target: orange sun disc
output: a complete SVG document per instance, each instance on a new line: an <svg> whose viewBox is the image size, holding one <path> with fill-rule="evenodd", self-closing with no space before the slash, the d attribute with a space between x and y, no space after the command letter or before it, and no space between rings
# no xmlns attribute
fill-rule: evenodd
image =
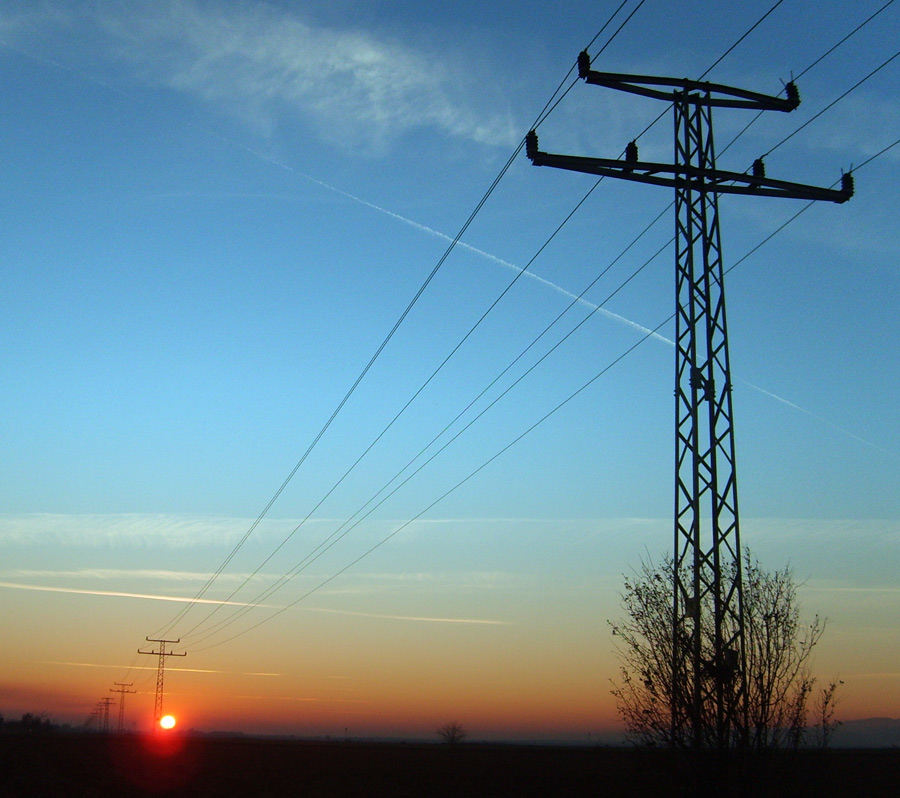
<svg viewBox="0 0 900 798"><path fill-rule="evenodd" d="M170 715L166 715L161 718L159 722L161 727L168 730L173 728L176 724L176 720L174 716Z"/></svg>

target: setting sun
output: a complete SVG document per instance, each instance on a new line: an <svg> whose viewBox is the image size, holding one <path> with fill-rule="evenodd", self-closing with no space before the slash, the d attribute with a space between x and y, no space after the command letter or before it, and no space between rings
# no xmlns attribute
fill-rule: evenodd
<svg viewBox="0 0 900 798"><path fill-rule="evenodd" d="M172 729L176 724L176 718L171 715L165 715L160 719L159 723L161 728L168 730Z"/></svg>

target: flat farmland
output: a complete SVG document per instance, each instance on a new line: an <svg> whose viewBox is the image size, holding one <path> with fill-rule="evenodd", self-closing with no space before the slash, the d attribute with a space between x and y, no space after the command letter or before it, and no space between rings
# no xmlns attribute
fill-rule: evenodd
<svg viewBox="0 0 900 798"><path fill-rule="evenodd" d="M135 735L0 735L0 796L82 796L93 798L140 796L338 796L674 796L687 794L677 763L667 753L624 748L464 744L459 745L335 742L196 736L171 736L155 740ZM770 762L768 783L757 785L753 794L780 796L895 796L900 782L900 751L839 750L826 752L808 751Z"/></svg>

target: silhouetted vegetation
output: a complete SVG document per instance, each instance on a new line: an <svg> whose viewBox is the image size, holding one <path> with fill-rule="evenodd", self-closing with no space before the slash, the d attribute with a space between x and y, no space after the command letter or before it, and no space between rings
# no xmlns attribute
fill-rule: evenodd
<svg viewBox="0 0 900 798"><path fill-rule="evenodd" d="M0 732L7 733L17 733L33 735L43 735L58 730L58 727L43 713L38 714L26 713L22 715L20 720L14 721L5 720L3 716L0 716Z"/></svg>
<svg viewBox="0 0 900 798"><path fill-rule="evenodd" d="M817 616L808 624L801 621L795 580L789 568L769 573L745 552L743 575L743 604L746 695L739 678L723 679L714 666L713 594L709 591L701 601L701 643L705 665L699 676L708 697L723 689L733 708L733 730L723 743L717 732L716 704L711 699L700 707L699 728L673 723L673 713L691 718L694 707L681 703L689 700L689 692L677 687L675 673L686 681L694 678L692 653L686 645L677 646L673 622L674 561L669 556L659 568L647 562L632 578L626 579L623 597L624 619L611 625L622 664L619 681L613 691L630 740L640 745L665 747L681 753L697 794L751 793L759 788L771 759L769 751L798 749L809 742L810 720L818 743L826 746L837 724L834 719L835 681L816 691L816 680L810 672L810 658L824 631L825 621ZM730 615L723 622L736 623Z"/></svg>
<svg viewBox="0 0 900 798"><path fill-rule="evenodd" d="M448 745L455 745L464 741L467 737L467 733L459 722L454 720L438 728L437 733L441 740Z"/></svg>

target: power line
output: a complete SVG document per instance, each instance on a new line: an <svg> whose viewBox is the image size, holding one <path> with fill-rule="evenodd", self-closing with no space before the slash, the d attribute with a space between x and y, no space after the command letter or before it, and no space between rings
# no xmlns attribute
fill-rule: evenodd
<svg viewBox="0 0 900 798"><path fill-rule="evenodd" d="M771 14L780 6L783 0L777 0L773 6L766 12L715 61L699 78L701 80L705 77L747 37L754 30Z"/></svg>
<svg viewBox="0 0 900 798"><path fill-rule="evenodd" d="M196 595L164 628L163 634L169 633L181 619L185 617L218 578L263 519L318 443L373 365L458 243L521 151L524 145L523 138L468 218L451 242L426 279L364 368L302 456L257 518L229 554ZM304 519L301 526L360 461L412 402L466 339L463 339L407 404L341 479ZM637 7L619 27L604 47L620 32L645 0L641 0ZM297 530L299 525L282 542L263 564L269 561ZM545 118L553 109L547 110L553 97L539 114L538 119ZM605 29L618 12L618 8L601 29ZM483 320L493 307L492 305L475 327ZM521 276L520 272L506 290Z"/></svg>
<svg viewBox="0 0 900 798"><path fill-rule="evenodd" d="M431 374L420 386L411 397L354 462L312 509L307 515L275 549L224 601L230 601L272 558L305 523L320 506L349 475L419 396L449 361L496 307L502 299L536 260L587 199L600 182L600 180L588 191L524 266L493 301L487 309ZM191 635L220 609L222 605L218 605L208 613L206 617L185 633L185 637ZM323 546L328 543L340 528L335 533L324 540L307 556L312 556Z"/></svg>
<svg viewBox="0 0 900 798"><path fill-rule="evenodd" d="M887 8L896 0L889 0L885 4L878 9L835 44L815 60L803 70L796 75L795 80L800 78L816 66L858 32Z"/></svg>
<svg viewBox="0 0 900 798"><path fill-rule="evenodd" d="M449 423L380 489L326 539L292 569L259 594L246 606L234 610L231 616L211 628L201 640L205 639L240 618L283 587L342 539L404 486L481 418L530 374L646 267L651 262L666 249L671 241L667 242L659 249L601 302L593 307L591 311L512 383L506 388L425 461L376 504L365 511L368 506L373 502L410 467L481 398L554 326L566 315L619 259L639 240L640 236L607 266L544 330ZM662 214L643 230L645 234Z"/></svg>
<svg viewBox="0 0 900 798"><path fill-rule="evenodd" d="M805 75L862 29L896 0L887 0L889 1L853 29L796 75L793 79L795 82ZM761 111L755 115L739 133L724 147L717 153L721 155L726 151L765 113Z"/></svg>
<svg viewBox="0 0 900 798"><path fill-rule="evenodd" d="M767 156L782 145L849 95L900 55L900 50L898 50L859 81L805 122L790 134L777 143L761 156L762 159Z"/></svg>
<svg viewBox="0 0 900 798"><path fill-rule="evenodd" d="M674 312L646 333L640 339L534 423L522 433L422 510L354 560L287 605L278 609L270 615L229 637L195 650L204 651L220 646L256 629L304 600L350 569L424 515L440 502L456 491L578 396L646 341L655 336L676 317ZM813 205L812 200L758 244L734 262L724 273L730 273L795 220ZM861 170L900 144L900 137L861 163L855 170ZM215 633L211 631L203 640Z"/></svg>
<svg viewBox="0 0 900 798"><path fill-rule="evenodd" d="M382 437L393 425L430 382L456 352L486 317L506 293L519 278L524 271L524 268L523 271L518 273L517 275L494 302L490 307L474 326L469 330L463 338L425 382L420 387L413 396L395 416L376 438L369 445L354 463L328 492L307 515L301 522L276 548L256 569L256 570L245 579L243 583L230 594L226 601L230 600L257 574L288 541L311 516L342 482L349 474L378 442ZM707 74L741 43L745 38L769 16L780 4L780 0L778 1L764 14L740 37L703 73L703 76ZM259 595L251 603L251 607L240 608L240 609L234 611L232 618L236 615L240 616L256 605L281 587L284 583L282 580L293 578L299 571L295 572L289 572L278 579L275 584L261 594L264 597L260 598ZM308 564L318 558L321 554L330 549L333 544L337 540L333 540L334 536L338 534L343 527L339 527L334 533L320 543L301 561L301 565L304 563ZM543 246L538 251L526 265L525 269L529 268L535 259L549 242L559 231L562 227L587 198L594 189L599 183L599 179L578 204L575 209L566 218L563 222L554 232ZM218 612L222 605L217 605L208 615L192 627L189 631L184 634L188 635L192 635L196 630L202 626L214 615ZM396 480L401 473L423 453L420 451L407 466L396 475L363 506L357 513L373 500L395 480ZM425 448L430 447L434 442L438 438L462 415L471 407L471 404L460 413L453 422L442 430ZM604 49L615 36L623 28L625 23L623 22L604 47ZM633 16L640 6L639 5L628 18L629 20ZM336 539L340 540L348 533L346 532ZM355 516L351 516L345 524L349 522ZM614 13L614 15L621 9L621 5ZM544 112L542 112L537 119L541 119ZM844 41L850 36L846 36L842 41ZM592 42L598 38L599 34L597 35ZM213 627L216 628L221 624L217 624ZM472 402L476 401L483 393ZM545 109L549 106L549 102L548 105L545 105ZM512 365L511 363L504 372ZM821 57L816 62L821 61ZM671 203L667 207L671 207ZM227 618L225 622L229 622ZM834 47L830 49L833 51ZM738 134L739 137L742 134ZM808 71L808 69L803 71Z"/></svg>
<svg viewBox="0 0 900 798"><path fill-rule="evenodd" d="M513 440L442 494L416 515L405 522L392 532L348 564L308 591L294 601L253 625L229 638L196 650L203 651L231 641L255 629L301 602L356 565L424 515L486 468L548 419L583 392L643 343L657 333L672 317L646 334L637 342L630 347L574 392L539 419Z"/></svg>
<svg viewBox="0 0 900 798"><path fill-rule="evenodd" d="M731 268L734 268L737 264L736 262ZM767 13L772 13L770 12L774 9L769 9L771 10ZM749 254L744 256L745 258L751 253L747 253ZM822 113L825 113L824 112L824 110L828 110L826 109L825 108ZM767 237L766 241L768 241L769 240ZM763 242L761 243L765 243L765 241ZM758 245L760 246L763 244ZM893 0L890 1L893 2ZM890 5L890 3L887 4ZM821 114L821 113L819 114L820 116ZM772 236L768 237L771 238L771 237ZM777 3L776 6L778 5ZM797 132L799 131L794 131ZM779 146L781 145L776 145ZM778 228L781 229L783 228ZM730 268L729 271L731 270ZM811 119L810 121L812 121ZM783 143L782 141L781 143ZM885 7L886 7L886 6L885 5ZM746 34L745 33L745 35L746 35ZM733 49L733 48L732 47L732 49ZM821 59L820 58L820 60L821 60ZM717 61L717 63L718 63L718 62ZM839 97L839 99L840 99L840 98ZM830 106L829 105L829 107L830 107ZM817 116L818 116L818 115L817 114ZM808 123L807 122L807 124L808 124ZM804 126L805 126L805 125L804 124ZM893 145L892 144L892 146L893 146ZM889 148L888 147L888 149L889 149ZM886 151L886 150L885 149L885 151ZM802 212L802 211L801 210L801 212ZM798 215L799 215L799 214L798 213ZM774 234L773 233L773 235L774 235ZM755 250L754 249L754 251L755 251Z"/></svg>

